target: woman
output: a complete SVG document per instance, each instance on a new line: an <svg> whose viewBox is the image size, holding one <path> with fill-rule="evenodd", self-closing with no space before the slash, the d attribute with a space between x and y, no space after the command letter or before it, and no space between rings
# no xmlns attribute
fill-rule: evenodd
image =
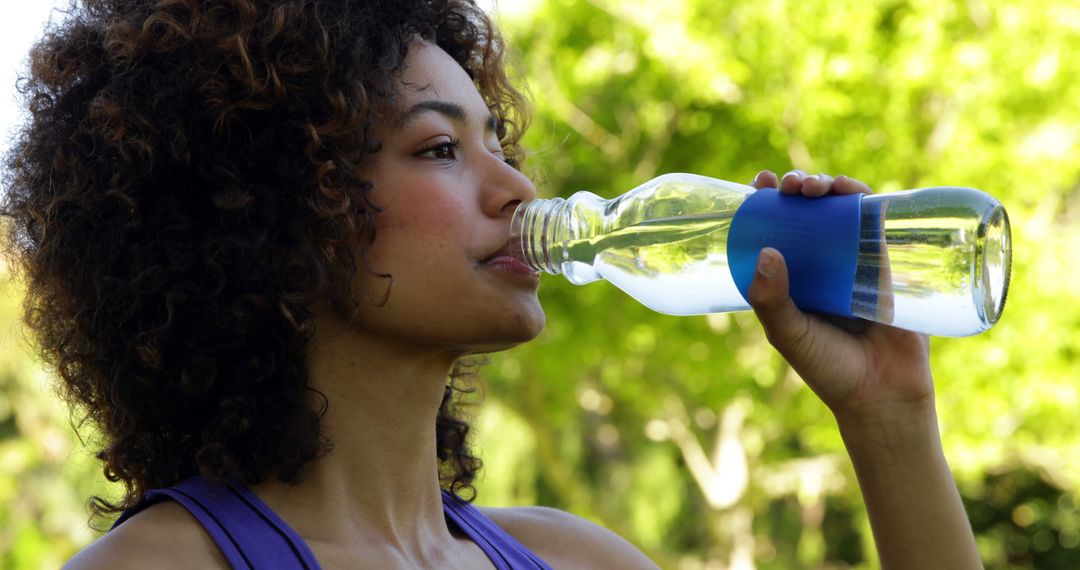
<svg viewBox="0 0 1080 570"><path fill-rule="evenodd" d="M653 568L653 564L621 537L572 515L546 508L475 509L465 500L479 464L466 445L467 423L456 416L457 380L469 372L467 356L505 349L538 336L545 320L536 295L538 277L514 257L506 238L515 206L535 196L534 185L516 168L526 115L503 70L501 41L485 15L468 0L421 1L86 0L36 48L25 84L32 117L8 158L10 192L2 209L13 221L9 244L30 285L25 314L47 358L58 369L67 399L101 429L106 476L125 484L128 494L115 504L96 498L97 513L125 512L111 532L72 559L69 568L187 567L554 568ZM786 268L777 251L763 251L750 298L770 340L834 412L858 474L884 565L897 568L966 568L980 563L938 438L926 337L872 324L854 333L800 312L788 298ZM807 196L870 191L854 179L762 172L753 183Z"/></svg>

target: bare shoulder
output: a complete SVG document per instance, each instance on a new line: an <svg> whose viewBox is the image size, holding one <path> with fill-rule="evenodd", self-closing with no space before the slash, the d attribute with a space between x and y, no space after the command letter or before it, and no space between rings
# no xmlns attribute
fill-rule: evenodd
<svg viewBox="0 0 1080 570"><path fill-rule="evenodd" d="M171 501L166 501L148 507L121 525L82 550L64 566L64 570L86 570L109 569L121 570L151 568L163 569L180 568L229 568L228 563L209 535L194 518L181 506Z"/></svg>
<svg viewBox="0 0 1080 570"><path fill-rule="evenodd" d="M635 546L612 531L568 512L545 507L524 507L500 508L480 507L481 511L511 535L555 568L595 568L654 569L659 568Z"/></svg>

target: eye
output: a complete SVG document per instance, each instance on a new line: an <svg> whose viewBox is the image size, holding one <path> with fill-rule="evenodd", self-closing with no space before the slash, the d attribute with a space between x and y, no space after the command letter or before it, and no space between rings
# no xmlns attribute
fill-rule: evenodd
<svg viewBox="0 0 1080 570"><path fill-rule="evenodd" d="M502 146L501 142L495 141L493 144L494 146L489 147L489 152L510 166L516 169L519 164L519 160L514 154L513 147L508 147Z"/></svg>
<svg viewBox="0 0 1080 570"><path fill-rule="evenodd" d="M504 150L499 153L500 158L507 164L516 169L520 166L520 158L513 152Z"/></svg>
<svg viewBox="0 0 1080 570"><path fill-rule="evenodd" d="M424 158L430 158L440 160L452 160L456 159L456 152L461 142L455 139L450 139L437 142L419 151L416 156Z"/></svg>

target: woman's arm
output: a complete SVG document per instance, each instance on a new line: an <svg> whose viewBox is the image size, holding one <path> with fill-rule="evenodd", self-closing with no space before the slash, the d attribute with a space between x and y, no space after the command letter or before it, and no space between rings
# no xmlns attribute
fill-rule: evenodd
<svg viewBox="0 0 1080 570"><path fill-rule="evenodd" d="M923 417L908 413L902 418L889 418L886 413L876 420L840 421L840 430L855 469L869 514L883 568L946 568L951 569L982 568L968 520L941 448L934 412L931 408Z"/></svg>
<svg viewBox="0 0 1080 570"><path fill-rule="evenodd" d="M542 507L517 507L513 508L480 508L483 512L499 526L557 570L593 569L646 570L658 570L658 566L635 546L613 532L577 516L560 510Z"/></svg>
<svg viewBox="0 0 1080 570"><path fill-rule="evenodd" d="M175 502L166 501L148 507L86 547L64 565L63 570L129 570L152 568L156 570L185 569L197 568L206 569L229 568L229 564L211 537L188 511Z"/></svg>
<svg viewBox="0 0 1080 570"><path fill-rule="evenodd" d="M787 269L780 252L768 248L761 253L749 299L771 342L832 411L854 466L869 514L882 565L885 569L952 569L982 568L969 523L943 453L937 424L927 336L865 321L832 321L800 311L789 297ZM826 193L870 193L868 186L851 178L807 177L801 172L789 173L781 182L767 170L755 178L755 187L779 187L784 193L820 196Z"/></svg>

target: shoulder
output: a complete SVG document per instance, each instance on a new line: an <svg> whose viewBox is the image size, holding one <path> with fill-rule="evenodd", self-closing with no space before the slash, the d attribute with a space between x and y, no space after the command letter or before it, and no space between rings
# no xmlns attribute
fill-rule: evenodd
<svg viewBox="0 0 1080 570"><path fill-rule="evenodd" d="M500 508L480 507L481 511L512 536L555 568L595 568L654 569L659 568L635 546L612 531L568 512L545 507L526 507Z"/></svg>
<svg viewBox="0 0 1080 570"><path fill-rule="evenodd" d="M180 505L171 501L164 501L146 508L81 551L64 566L64 570L78 570L154 568L166 570L173 568L229 568L228 564L210 536L194 518Z"/></svg>

